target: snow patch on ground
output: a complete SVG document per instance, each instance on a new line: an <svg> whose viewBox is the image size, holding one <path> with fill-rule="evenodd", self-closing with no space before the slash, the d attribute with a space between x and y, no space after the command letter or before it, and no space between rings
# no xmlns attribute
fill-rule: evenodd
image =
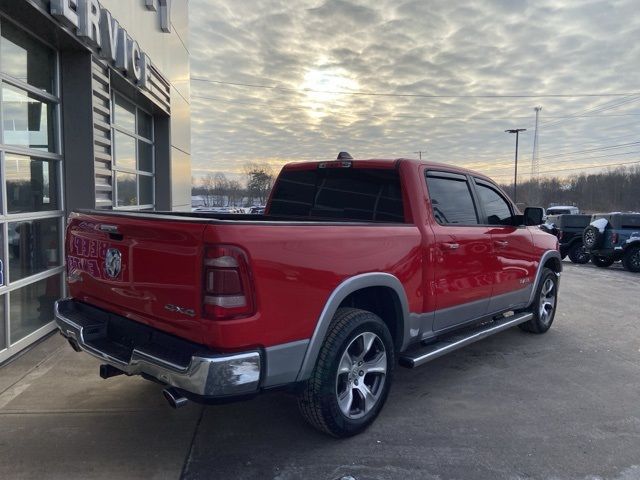
<svg viewBox="0 0 640 480"><path fill-rule="evenodd" d="M609 220L602 218L592 221L590 225L596 227L602 233L604 233Z"/></svg>

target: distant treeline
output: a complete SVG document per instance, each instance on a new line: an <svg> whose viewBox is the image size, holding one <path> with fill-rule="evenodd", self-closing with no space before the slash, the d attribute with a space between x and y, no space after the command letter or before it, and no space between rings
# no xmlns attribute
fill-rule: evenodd
<svg viewBox="0 0 640 480"><path fill-rule="evenodd" d="M565 178L541 178L537 180L530 180L517 184L517 204L542 206L546 208L554 204L559 205L574 205L579 207L581 211L589 213L617 211L631 211L640 212L640 167L636 166L631 168L621 168L605 172L590 174L582 174ZM513 199L513 184L501 186Z"/></svg>

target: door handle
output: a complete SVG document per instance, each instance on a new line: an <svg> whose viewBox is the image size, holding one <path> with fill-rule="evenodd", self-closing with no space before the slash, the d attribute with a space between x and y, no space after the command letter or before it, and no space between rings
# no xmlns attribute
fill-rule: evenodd
<svg viewBox="0 0 640 480"><path fill-rule="evenodd" d="M509 242L504 240L496 240L495 243L495 245L501 248L504 248L508 246Z"/></svg>
<svg viewBox="0 0 640 480"><path fill-rule="evenodd" d="M457 243L442 243L442 246L446 249L451 250L455 250L459 248L459 244Z"/></svg>

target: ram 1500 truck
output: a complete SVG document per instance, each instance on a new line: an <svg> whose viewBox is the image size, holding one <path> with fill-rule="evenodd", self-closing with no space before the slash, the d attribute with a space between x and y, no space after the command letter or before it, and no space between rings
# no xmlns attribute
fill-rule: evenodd
<svg viewBox="0 0 640 480"><path fill-rule="evenodd" d="M276 181L264 215L151 212L80 211L70 215L66 235L66 261L69 298L57 301L55 314L60 331L77 351L83 350L101 360L100 376L137 375L164 385L164 395L172 406L180 406L190 399L206 403L232 400L283 387L297 394L302 415L315 427L334 436L350 436L363 430L376 418L387 398L396 364L413 368L470 343L516 325L528 332L543 333L551 327L556 309L561 263L557 239L539 230L544 210L530 207L522 213L496 184L484 175L446 165L403 159L395 160L344 160L287 164Z"/></svg>

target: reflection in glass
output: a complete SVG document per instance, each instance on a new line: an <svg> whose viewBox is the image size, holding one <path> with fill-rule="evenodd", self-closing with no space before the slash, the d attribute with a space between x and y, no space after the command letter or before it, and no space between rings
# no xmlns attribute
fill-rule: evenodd
<svg viewBox="0 0 640 480"><path fill-rule="evenodd" d="M54 57L54 52L9 22L3 20L1 23L2 37L0 41L0 70L4 73L38 88L51 93L53 85Z"/></svg>
<svg viewBox="0 0 640 480"><path fill-rule="evenodd" d="M8 223L9 265L10 280L14 282L18 280L54 267L60 266L60 218L55 218L15 222Z"/></svg>
<svg viewBox="0 0 640 480"><path fill-rule="evenodd" d="M138 129L137 134L147 139L152 140L152 117L146 113L139 109L138 110Z"/></svg>
<svg viewBox="0 0 640 480"><path fill-rule="evenodd" d="M141 175L139 176L140 194L140 205L153 205L153 177L149 176Z"/></svg>
<svg viewBox="0 0 640 480"><path fill-rule="evenodd" d="M57 162L34 159L26 156L10 154L6 154L5 165L7 188L7 200L9 213L15 213L54 210L58 209L58 187Z"/></svg>
<svg viewBox="0 0 640 480"><path fill-rule="evenodd" d="M137 200L136 175L126 173L118 172L116 173L117 187L117 202L118 206L134 206L138 204Z"/></svg>
<svg viewBox="0 0 640 480"><path fill-rule="evenodd" d="M115 163L118 168L124 168L134 170L136 169L136 140L132 137L117 131L115 133Z"/></svg>
<svg viewBox="0 0 640 480"><path fill-rule="evenodd" d="M18 145L48 151L54 151L52 112L52 107L48 104L37 99L31 94L3 83L2 94L2 106L4 143L12 145Z"/></svg>
<svg viewBox="0 0 640 480"><path fill-rule="evenodd" d="M139 170L152 173L153 171L153 146L150 144L140 140L138 140L138 168Z"/></svg>
<svg viewBox="0 0 640 480"><path fill-rule="evenodd" d="M53 320L53 314L54 302L61 297L61 275L55 275L35 283L10 292L10 338L12 344L16 342L40 328Z"/></svg>
<svg viewBox="0 0 640 480"><path fill-rule="evenodd" d="M116 94L115 98L114 109L114 121L115 125L132 133L135 133L135 120L136 110L134 106Z"/></svg>

